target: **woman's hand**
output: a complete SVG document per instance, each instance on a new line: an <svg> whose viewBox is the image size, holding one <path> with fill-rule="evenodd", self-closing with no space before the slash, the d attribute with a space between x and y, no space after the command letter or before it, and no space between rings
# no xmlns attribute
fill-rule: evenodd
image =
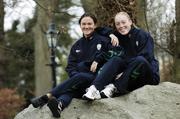
<svg viewBox="0 0 180 119"><path fill-rule="evenodd" d="M97 67L98 63L99 62L93 61L92 65L91 63L90 71L95 72L96 72Z"/></svg>
<svg viewBox="0 0 180 119"><path fill-rule="evenodd" d="M111 38L111 42L113 46L118 46L119 44L119 40L118 39L114 34L110 34L109 37Z"/></svg>

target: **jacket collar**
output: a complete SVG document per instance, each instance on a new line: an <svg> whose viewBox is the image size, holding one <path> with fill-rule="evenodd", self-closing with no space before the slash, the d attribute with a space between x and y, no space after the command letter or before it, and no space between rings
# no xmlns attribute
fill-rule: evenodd
<svg viewBox="0 0 180 119"><path fill-rule="evenodd" d="M86 37L85 37L83 33L83 39L88 40L88 41L93 39L95 35L96 34L98 34L94 31L91 35L92 36Z"/></svg>

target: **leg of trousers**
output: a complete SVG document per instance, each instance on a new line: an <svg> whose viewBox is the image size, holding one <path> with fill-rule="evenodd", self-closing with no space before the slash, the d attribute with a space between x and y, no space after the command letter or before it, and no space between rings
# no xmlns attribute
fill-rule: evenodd
<svg viewBox="0 0 180 119"><path fill-rule="evenodd" d="M60 101L61 101L63 106L63 109L68 106L71 102L73 98L81 98L82 96L85 92L86 88L82 88L80 89L75 91L62 94L61 96L57 98L59 102Z"/></svg>
<svg viewBox="0 0 180 119"><path fill-rule="evenodd" d="M122 75L120 78L114 81L114 84L117 88L120 93L120 94L124 94L128 92L143 86L147 84L153 84L153 76L152 69L149 63L145 58L141 56L137 56L137 57L131 59L127 61L127 66Z"/></svg>
<svg viewBox="0 0 180 119"><path fill-rule="evenodd" d="M106 85L108 85L108 84L113 82L117 74L121 73L123 70L125 66L125 62L122 58L118 57L114 57L110 59L109 58L108 62L106 62L102 68L102 69L93 82L92 85L96 85L95 86L99 91L103 90Z"/></svg>
<svg viewBox="0 0 180 119"><path fill-rule="evenodd" d="M62 102L65 102L65 107L71 102L72 98L77 96L78 98L78 94L80 90L85 91L86 88L89 87L93 80L94 80L95 76L95 75L88 73L79 73L69 79L64 81L64 82L60 84L54 88L48 93L50 93L55 97L60 100L62 100Z"/></svg>
<svg viewBox="0 0 180 119"><path fill-rule="evenodd" d="M65 93L58 97L57 100L62 103L62 107L63 109L68 106L71 102L73 98L73 93L72 93L68 92L70 93Z"/></svg>

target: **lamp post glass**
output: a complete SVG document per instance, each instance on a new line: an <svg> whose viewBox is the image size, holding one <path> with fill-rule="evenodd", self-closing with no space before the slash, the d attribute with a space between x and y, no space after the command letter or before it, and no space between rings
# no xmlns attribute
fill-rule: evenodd
<svg viewBox="0 0 180 119"><path fill-rule="evenodd" d="M49 26L49 28L46 34L48 45L50 48L56 48L57 44L58 32L56 29L56 27L54 23L51 23Z"/></svg>
<svg viewBox="0 0 180 119"><path fill-rule="evenodd" d="M56 70L57 64L55 60L56 54L55 52L57 44L58 32L56 29L56 27L54 23L51 23L49 26L49 28L46 34L48 45L51 50L50 49L51 53L51 57L50 55L51 60L51 64L50 65L52 70L52 74L53 88L56 86Z"/></svg>

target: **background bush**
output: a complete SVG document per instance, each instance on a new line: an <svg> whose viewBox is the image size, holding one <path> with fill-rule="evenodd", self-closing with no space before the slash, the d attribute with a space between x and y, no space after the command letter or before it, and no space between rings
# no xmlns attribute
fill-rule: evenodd
<svg viewBox="0 0 180 119"><path fill-rule="evenodd" d="M14 117L17 113L18 112L22 109L22 107L25 103L24 99L17 94L16 91L17 90L5 88L4 89L0 89L0 119L13 119Z"/></svg>

